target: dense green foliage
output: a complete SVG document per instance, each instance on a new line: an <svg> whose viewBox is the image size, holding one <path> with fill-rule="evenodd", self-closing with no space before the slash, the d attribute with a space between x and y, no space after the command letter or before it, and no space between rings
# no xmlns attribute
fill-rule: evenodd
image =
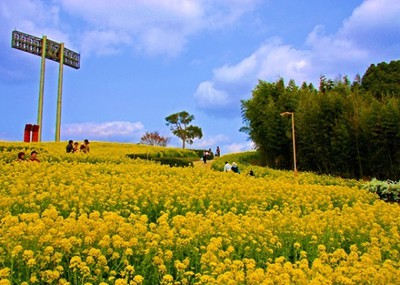
<svg viewBox="0 0 400 285"><path fill-rule="evenodd" d="M299 88L292 80L286 86L282 78L273 84L261 80L253 91L252 98L242 101L242 113L245 125L241 130L247 133L256 145L262 156L262 163L270 167L281 169L291 169L293 165L293 160L290 118L281 116L282 112L294 112L298 166L299 170L330 174L356 178L373 177L396 180L400 179L400 96L383 90L379 96L363 89L358 79L352 83L345 77L334 81L321 77L320 85L318 90L310 84L304 83Z"/></svg>
<svg viewBox="0 0 400 285"><path fill-rule="evenodd" d="M379 98L383 91L387 94L391 94L399 97L400 91L400 60L397 61L391 61L389 64L384 62L380 63L377 65L372 64L368 69L362 79L362 88L366 91L370 91L375 96Z"/></svg>

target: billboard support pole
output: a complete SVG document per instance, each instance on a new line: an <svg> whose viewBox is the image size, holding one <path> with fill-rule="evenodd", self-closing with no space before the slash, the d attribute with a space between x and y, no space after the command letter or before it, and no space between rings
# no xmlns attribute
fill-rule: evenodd
<svg viewBox="0 0 400 285"><path fill-rule="evenodd" d="M43 35L42 42L41 65L40 76L39 95L38 106L37 125L39 125L38 136L38 141L41 142L42 132L42 127L43 111L43 107L44 87L45 70L46 52L46 47L47 37Z"/></svg>
<svg viewBox="0 0 400 285"><path fill-rule="evenodd" d="M57 107L56 118L56 127L55 140L56 142L60 142L60 132L61 118L62 98L62 91L63 77L64 47L64 43L60 43L60 56L58 85Z"/></svg>

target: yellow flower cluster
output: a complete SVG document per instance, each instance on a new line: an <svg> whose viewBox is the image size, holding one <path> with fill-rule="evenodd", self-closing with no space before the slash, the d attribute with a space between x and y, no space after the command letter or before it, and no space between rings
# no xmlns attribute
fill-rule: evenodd
<svg viewBox="0 0 400 285"><path fill-rule="evenodd" d="M14 162L9 158L19 150L10 146L33 149L32 145L1 143L0 174L0 284L243 284L400 284L400 208L398 204L388 204L381 201L375 195L354 187L317 185L318 176L309 174L303 177L301 184L285 179L258 178L213 171L202 168L173 168L145 161L125 158L127 153L152 151L150 147L101 143L93 144L90 155L64 154L64 144L37 144L42 158L39 164Z"/></svg>

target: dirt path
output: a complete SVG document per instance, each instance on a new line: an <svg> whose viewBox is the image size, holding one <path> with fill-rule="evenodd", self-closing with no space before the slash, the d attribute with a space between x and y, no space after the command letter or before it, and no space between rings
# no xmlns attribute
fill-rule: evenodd
<svg viewBox="0 0 400 285"><path fill-rule="evenodd" d="M194 167L199 168L211 169L211 164L212 166L213 161L207 161L207 163L205 163L202 161L197 161L193 162Z"/></svg>

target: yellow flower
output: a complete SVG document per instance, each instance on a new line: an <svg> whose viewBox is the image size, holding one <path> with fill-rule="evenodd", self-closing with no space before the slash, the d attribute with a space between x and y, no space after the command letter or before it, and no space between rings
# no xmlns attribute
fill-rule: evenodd
<svg viewBox="0 0 400 285"><path fill-rule="evenodd" d="M133 280L135 283L133 284L137 285L142 284L142 283L144 280L143 276L139 275L135 275L135 278L134 276Z"/></svg>

